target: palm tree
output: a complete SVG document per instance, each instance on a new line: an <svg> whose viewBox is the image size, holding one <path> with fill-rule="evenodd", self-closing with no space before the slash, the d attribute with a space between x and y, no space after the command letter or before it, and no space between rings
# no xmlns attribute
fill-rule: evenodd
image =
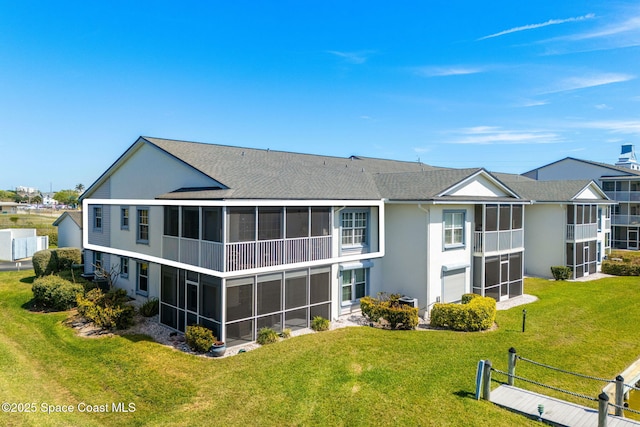
<svg viewBox="0 0 640 427"><path fill-rule="evenodd" d="M81 183L80 183L75 186L76 193L81 194L85 188L85 186Z"/></svg>

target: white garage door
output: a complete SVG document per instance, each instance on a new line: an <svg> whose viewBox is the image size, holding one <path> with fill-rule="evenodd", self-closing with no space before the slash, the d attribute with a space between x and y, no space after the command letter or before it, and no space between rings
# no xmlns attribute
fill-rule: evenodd
<svg viewBox="0 0 640 427"><path fill-rule="evenodd" d="M466 287L466 268L447 271L443 271L443 290L442 294L444 303L455 302L460 302L465 291Z"/></svg>

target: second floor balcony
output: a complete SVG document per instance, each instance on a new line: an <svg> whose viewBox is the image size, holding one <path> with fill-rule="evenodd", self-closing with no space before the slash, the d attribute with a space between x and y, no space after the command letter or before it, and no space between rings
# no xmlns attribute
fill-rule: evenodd
<svg viewBox="0 0 640 427"><path fill-rule="evenodd" d="M332 236L318 236L301 238L266 240L226 243L208 241L168 236L163 236L163 258L221 272L227 272L320 260L331 258Z"/></svg>
<svg viewBox="0 0 640 427"><path fill-rule="evenodd" d="M567 224L566 241L592 240L597 238L597 233L598 229L597 224L594 223L590 224Z"/></svg>
<svg viewBox="0 0 640 427"><path fill-rule="evenodd" d="M611 225L629 225L640 226L640 215L617 214L613 214L611 218Z"/></svg>
<svg viewBox="0 0 640 427"><path fill-rule="evenodd" d="M517 229L513 230L493 231L478 231L474 232L474 252L482 252L487 253L494 252L507 251L515 249L520 249L524 247L524 234L523 229Z"/></svg>

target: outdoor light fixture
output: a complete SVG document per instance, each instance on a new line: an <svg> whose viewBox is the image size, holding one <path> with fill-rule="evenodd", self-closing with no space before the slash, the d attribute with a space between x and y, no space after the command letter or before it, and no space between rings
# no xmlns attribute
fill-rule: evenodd
<svg viewBox="0 0 640 427"><path fill-rule="evenodd" d="M542 404L538 404L538 410L539 416L538 421L542 421L542 416L544 412L544 405Z"/></svg>

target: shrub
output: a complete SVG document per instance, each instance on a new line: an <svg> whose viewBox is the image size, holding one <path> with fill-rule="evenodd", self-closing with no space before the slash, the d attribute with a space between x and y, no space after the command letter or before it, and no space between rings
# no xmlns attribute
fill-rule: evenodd
<svg viewBox="0 0 640 427"><path fill-rule="evenodd" d="M81 295L85 292L82 285L72 283L58 276L50 275L35 279L32 286L34 301L39 305L54 310L67 310L75 306L77 295Z"/></svg>
<svg viewBox="0 0 640 427"><path fill-rule="evenodd" d="M555 280L567 280L571 278L572 274L572 270L570 267L564 266L552 266L551 269L552 276L553 276Z"/></svg>
<svg viewBox="0 0 640 427"><path fill-rule="evenodd" d="M602 273L614 275L619 276L640 276L640 265L614 261L606 260L602 262Z"/></svg>
<svg viewBox="0 0 640 427"><path fill-rule="evenodd" d="M74 264L81 264L82 260L81 250L77 248L60 248L52 250L52 256L56 258L55 263L56 271L70 270Z"/></svg>
<svg viewBox="0 0 640 427"><path fill-rule="evenodd" d="M145 317L152 317L158 314L159 310L159 301L157 298L153 298L143 303L139 310L140 314Z"/></svg>
<svg viewBox="0 0 640 427"><path fill-rule="evenodd" d="M190 325L186 327L185 340L188 346L193 350L200 353L207 352L216 340L216 338L211 330L201 325Z"/></svg>
<svg viewBox="0 0 640 427"><path fill-rule="evenodd" d="M291 333L292 333L291 329L287 328L286 328L281 332L280 336L284 339L287 339L291 337Z"/></svg>
<svg viewBox="0 0 640 427"><path fill-rule="evenodd" d="M464 304L468 304L473 298L480 297L480 295L473 293L462 294L461 303Z"/></svg>
<svg viewBox="0 0 640 427"><path fill-rule="evenodd" d="M58 245L58 233L57 228L53 227L49 228L38 228L36 232L38 236L48 236L49 238L49 245L52 247L57 247Z"/></svg>
<svg viewBox="0 0 640 427"><path fill-rule="evenodd" d="M269 344L277 342L279 337L278 333L274 330L268 327L263 327L258 331L257 340L256 340L258 344L263 345Z"/></svg>
<svg viewBox="0 0 640 427"><path fill-rule="evenodd" d="M315 316L312 320L311 324L311 328L315 331L317 332L324 331L328 330L330 325L330 321L320 316Z"/></svg>
<svg viewBox="0 0 640 427"><path fill-rule="evenodd" d="M450 329L462 331L476 331L489 329L494 324L496 313L496 301L491 297L472 297L467 304L458 304L452 303L446 304L436 303L431 311L431 325L437 327L446 327Z"/></svg>
<svg viewBox="0 0 640 427"><path fill-rule="evenodd" d="M390 329L413 329L419 324L418 309L404 304L400 304L399 300L401 296L398 294L392 294L380 293L378 299L367 296L360 299L361 311L364 317L373 322L379 322L382 318L389 324Z"/></svg>
<svg viewBox="0 0 640 427"><path fill-rule="evenodd" d="M79 314L94 322L97 326L108 329L125 329L133 324L135 310L133 306L126 304L128 298L125 290L121 289L115 289L106 293L97 288L88 291L85 297L79 295L77 299Z"/></svg>
<svg viewBox="0 0 640 427"><path fill-rule="evenodd" d="M36 277L41 277L45 275L51 274L54 269L52 254L52 250L44 249L46 250L36 251L32 257L32 262L34 270Z"/></svg>

